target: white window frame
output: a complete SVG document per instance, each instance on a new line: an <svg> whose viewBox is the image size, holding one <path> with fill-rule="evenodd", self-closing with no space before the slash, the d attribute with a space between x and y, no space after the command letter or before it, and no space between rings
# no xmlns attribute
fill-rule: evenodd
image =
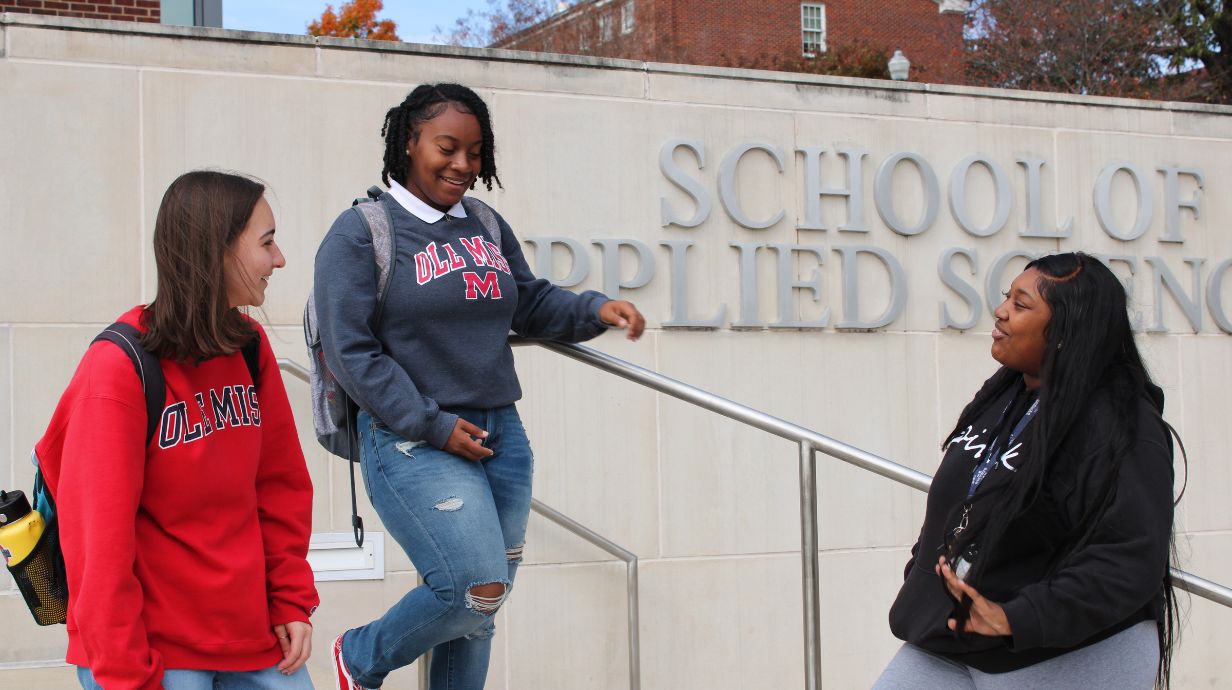
<svg viewBox="0 0 1232 690"><path fill-rule="evenodd" d="M801 14L802 48L804 57L815 57L817 53L826 53L826 26L825 7L824 3L801 3Z"/></svg>
<svg viewBox="0 0 1232 690"><path fill-rule="evenodd" d="M635 0L628 0L621 6L621 34L625 35L633 32L635 28Z"/></svg>
<svg viewBox="0 0 1232 690"><path fill-rule="evenodd" d="M605 12L598 17L599 40L601 44L611 41L614 36L613 17L611 12Z"/></svg>

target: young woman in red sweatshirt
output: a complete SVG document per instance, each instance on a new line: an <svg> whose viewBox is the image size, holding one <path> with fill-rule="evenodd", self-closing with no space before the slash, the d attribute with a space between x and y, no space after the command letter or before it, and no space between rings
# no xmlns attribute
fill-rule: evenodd
<svg viewBox="0 0 1232 690"><path fill-rule="evenodd" d="M319 601L306 555L310 532L312 488L277 363L260 326L237 308L262 305L268 278L286 262L274 241L275 223L261 184L240 175L197 170L175 180L164 195L153 234L159 286L155 300L119 317L139 330L142 346L159 358L165 381L165 405L155 433L147 445L147 414L142 382L128 356L115 344L101 341L88 348L35 452L58 506L69 587L67 662L76 665L82 688L114 690L181 690L241 688L312 688L304 664L310 652L311 627L308 621ZM258 375L254 381L240 348L259 338Z"/></svg>

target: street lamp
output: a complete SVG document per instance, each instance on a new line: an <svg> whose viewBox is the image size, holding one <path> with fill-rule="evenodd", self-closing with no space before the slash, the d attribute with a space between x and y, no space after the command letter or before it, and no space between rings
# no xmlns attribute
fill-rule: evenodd
<svg viewBox="0 0 1232 690"><path fill-rule="evenodd" d="M901 50L897 49L887 64L892 80L899 81L906 81L908 78L908 74L910 66L910 62L904 55Z"/></svg>

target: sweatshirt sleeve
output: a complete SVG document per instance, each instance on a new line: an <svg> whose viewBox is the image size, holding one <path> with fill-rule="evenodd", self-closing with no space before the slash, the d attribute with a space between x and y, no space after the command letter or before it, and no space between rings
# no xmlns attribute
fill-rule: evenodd
<svg viewBox="0 0 1232 690"><path fill-rule="evenodd" d="M509 225L497 215L502 233L501 250L509 265L518 288L518 306L512 321L512 330L520 336L551 339L569 342L583 342L601 334L608 329L598 317L599 308L610 299L597 291L575 293L559 288L545 279L535 277L531 271L519 243Z"/></svg>
<svg viewBox="0 0 1232 690"><path fill-rule="evenodd" d="M1159 595L1168 561L1173 517L1173 486L1172 457L1164 438L1144 438L1141 431L1135 451L1122 458L1114 489L1116 493L1106 513L1094 527L1089 541L1070 556L1062 567L1048 579L1028 586L1002 604L1012 629L1012 649L1019 651L1041 647L1072 647L1127 618Z"/></svg>
<svg viewBox="0 0 1232 690"><path fill-rule="evenodd" d="M127 357L115 346L107 344L93 346L86 356L91 378L73 409L65 430L57 493L62 545L66 558L76 561L79 581L70 581L70 602L79 637L96 681L109 690L159 690L163 673L162 656L150 647L143 619L143 589L134 572L137 549L135 523L143 489L146 453L146 414L141 386Z"/></svg>
<svg viewBox="0 0 1232 690"><path fill-rule="evenodd" d="M306 559L311 532L313 488L295 426L283 380L267 338L262 333L259 359L260 367L257 397L261 419L261 453L256 480L258 515L265 559L266 582L271 623L275 625L296 621L307 621L319 603L312 570Z"/></svg>
<svg viewBox="0 0 1232 690"><path fill-rule="evenodd" d="M910 550L910 555L904 567L903 576L904 581L906 581L917 559L920 545L920 540L919 537Z"/></svg>
<svg viewBox="0 0 1232 690"><path fill-rule="evenodd" d="M443 448L457 421L456 415L441 411L436 401L420 393L407 372L385 352L377 336L376 307L377 271L372 243L357 212L349 208L335 221L317 253L314 274L314 294L320 335L326 362L344 389L359 405L405 439L424 440L438 448ZM396 271L390 280L400 280Z"/></svg>

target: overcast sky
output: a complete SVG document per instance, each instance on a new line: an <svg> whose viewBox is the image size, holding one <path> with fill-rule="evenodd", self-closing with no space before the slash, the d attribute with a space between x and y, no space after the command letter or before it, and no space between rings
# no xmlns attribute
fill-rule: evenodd
<svg viewBox="0 0 1232 690"><path fill-rule="evenodd" d="M328 3L324 0L223 0L223 28L295 34L304 34L308 23L320 16L327 4L332 4L336 10L347 0L334 0ZM385 0L383 10L378 15L378 19L390 19L396 22L398 36L406 42L435 43L434 33L437 26L449 30L457 18L465 16L467 9L483 10L488 8L487 0Z"/></svg>

